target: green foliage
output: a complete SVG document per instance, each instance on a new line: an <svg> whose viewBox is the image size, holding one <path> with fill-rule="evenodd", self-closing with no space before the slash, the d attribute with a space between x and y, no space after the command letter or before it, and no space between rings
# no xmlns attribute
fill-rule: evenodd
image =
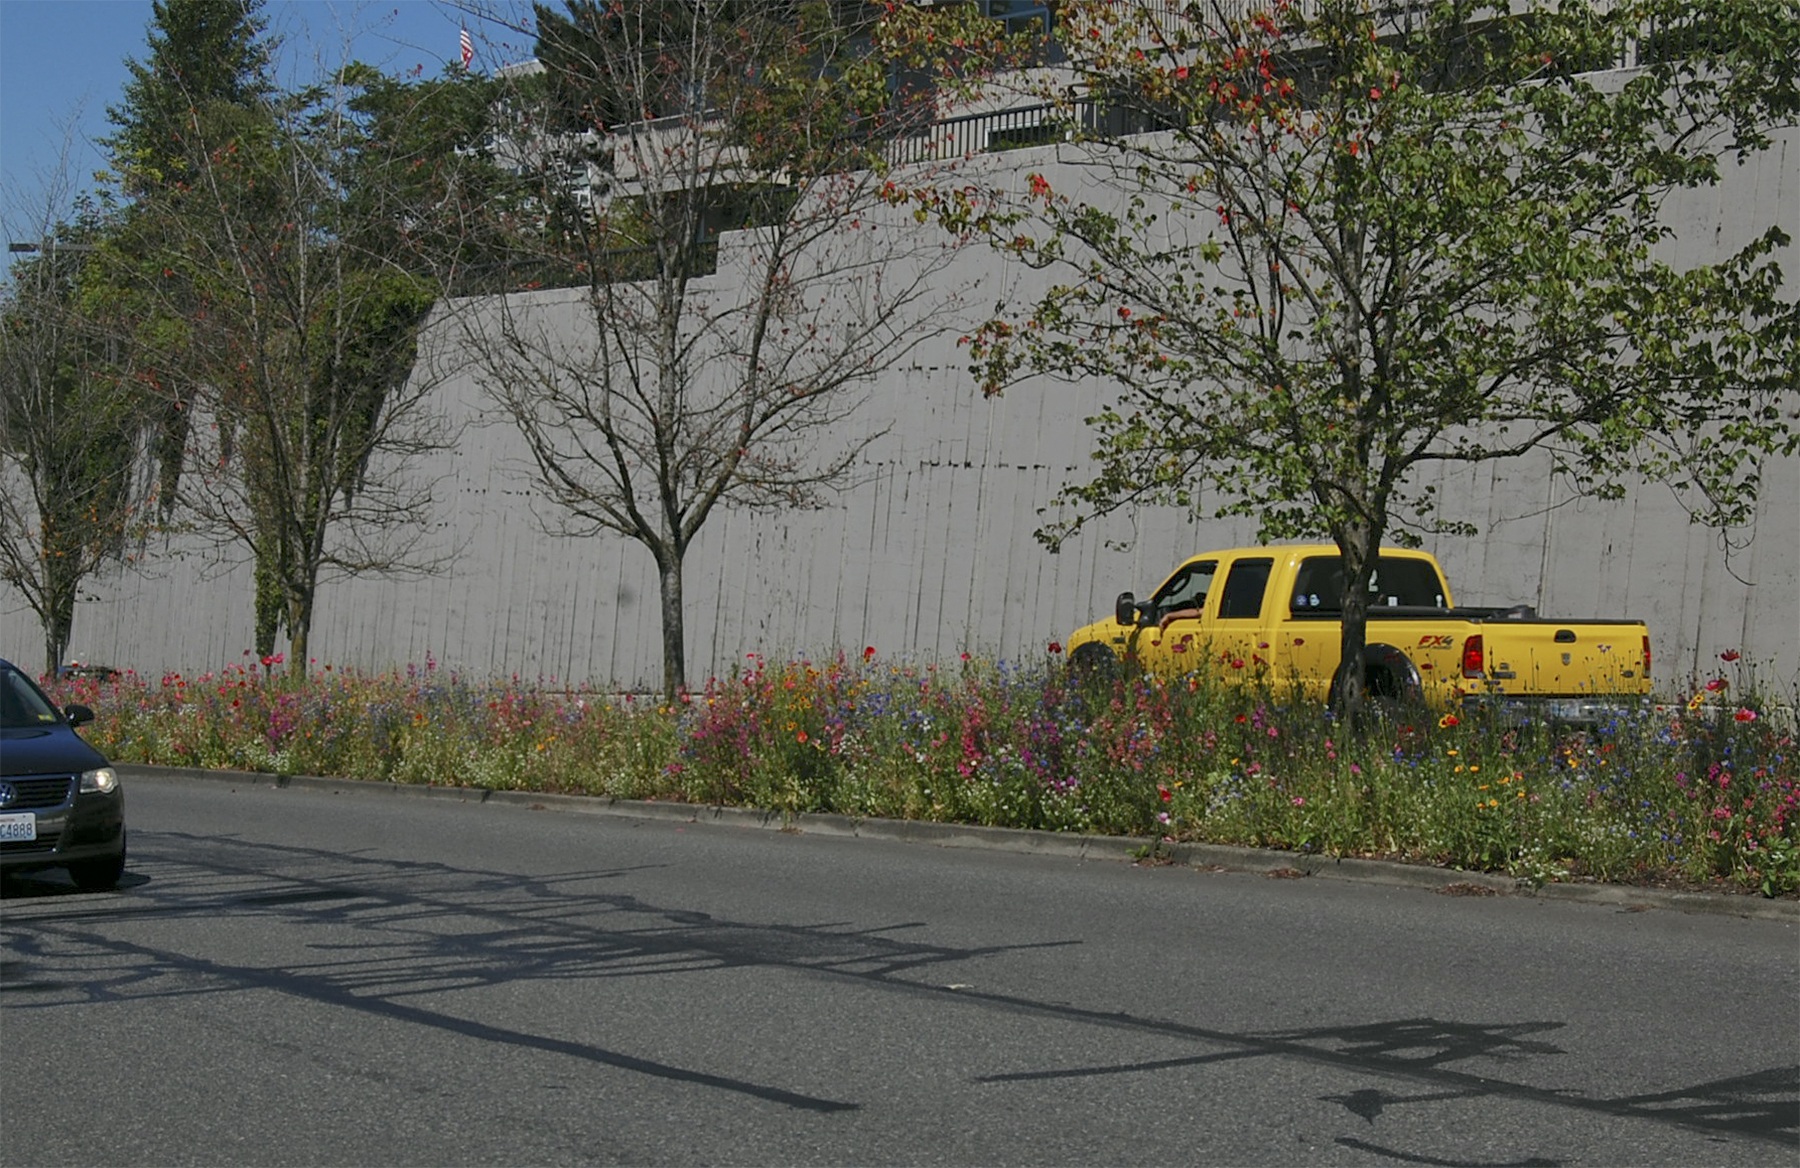
<svg viewBox="0 0 1800 1168"><path fill-rule="evenodd" d="M556 683L475 682L434 666L375 676L330 669L273 681L253 666L188 678L68 683L59 700L84 700L101 712L89 735L115 760L747 806L790 815L820 812L1146 837L1153 852L1170 842L1205 841L1337 856L1371 856L1512 875L1530 882L1567 879L1725 881L1776 896L1800 888L1800 768L1792 726L1763 694L1740 692L1724 672L1708 680L1690 703L1580 732L1401 713L1355 740L1314 704L1289 705L1276 693L1215 685L1202 673L1168 682L1142 676L1083 686L1057 663L1021 668L966 659L955 669L882 664L867 650L861 660L748 662L744 669L666 705Z"/></svg>
<svg viewBox="0 0 1800 1168"><path fill-rule="evenodd" d="M497 163L490 148L494 134L506 128L495 121L501 110L523 118L514 86L450 66L439 79L393 79L364 64L351 64L337 78L351 91L344 108L353 123L340 164L344 203L339 231L347 250L431 279L461 295L510 289L520 282L511 273L531 270L544 249L537 230L539 216L532 183ZM569 284L567 271L551 280Z"/></svg>
<svg viewBox="0 0 1800 1168"><path fill-rule="evenodd" d="M130 77L124 85L122 104L106 111L117 132L104 142L128 190L134 193L179 185L193 178L191 148L197 124L209 118L217 107L251 107L274 92L268 74L274 43L264 37L263 0L157 0L152 6L147 61L126 60Z"/></svg>
<svg viewBox="0 0 1800 1168"><path fill-rule="evenodd" d="M294 657L302 660L321 574L387 570L400 564L408 536L386 536L420 520L421 496L390 481L406 458L430 444L427 427L413 423L421 392L408 389L419 326L446 278L498 251L503 233L462 233L469 207L500 190L490 158L460 148L484 137L492 90L461 74L436 83L395 81L353 63L328 84L277 93L263 74L272 45L262 40L254 6L230 5L236 21L202 0L173 0L157 9L153 63L118 111L121 181L133 200L105 242L107 278L94 288L89 310L135 323L126 348L137 381L162 398L163 498L191 528L238 548L255 563L255 642L266 657L284 628ZM122 149L143 126L161 127L155 173L141 172L142 155ZM197 44L219 57L202 93L189 91L195 74L181 63ZM164 104L191 97L178 124L169 122Z"/></svg>
<svg viewBox="0 0 1800 1168"><path fill-rule="evenodd" d="M150 415L144 397L126 377L117 356L119 340L106 321L83 312L83 290L96 266L94 241L108 225L102 208L84 203L74 224L61 227L38 255L14 263L0 309L0 547L0 580L15 590L38 617L44 632L47 667L61 665L71 637L77 593L82 580L106 562L125 557L133 529L141 528L148 498L138 449Z"/></svg>

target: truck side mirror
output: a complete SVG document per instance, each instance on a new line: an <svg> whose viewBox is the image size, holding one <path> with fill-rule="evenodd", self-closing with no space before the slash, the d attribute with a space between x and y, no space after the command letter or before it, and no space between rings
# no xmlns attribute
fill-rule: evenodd
<svg viewBox="0 0 1800 1168"><path fill-rule="evenodd" d="M1115 619L1118 624L1126 626L1136 626L1138 619L1138 612L1134 594L1129 590L1118 595L1115 605Z"/></svg>

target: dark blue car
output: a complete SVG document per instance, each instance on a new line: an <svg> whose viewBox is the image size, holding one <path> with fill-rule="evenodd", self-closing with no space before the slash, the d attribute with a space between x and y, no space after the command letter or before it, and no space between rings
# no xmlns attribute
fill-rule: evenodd
<svg viewBox="0 0 1800 1168"><path fill-rule="evenodd" d="M31 679L6 660L0 658L0 875L63 866L78 887L91 890L114 888L123 874L126 856L123 795L118 776L104 757L77 734L74 728L94 719L90 708L75 703L59 711Z"/></svg>

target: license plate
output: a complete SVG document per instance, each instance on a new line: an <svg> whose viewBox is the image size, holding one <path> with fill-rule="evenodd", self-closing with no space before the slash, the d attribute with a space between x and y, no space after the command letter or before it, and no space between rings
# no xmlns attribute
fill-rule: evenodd
<svg viewBox="0 0 1800 1168"><path fill-rule="evenodd" d="M37 818L35 814L28 813L0 814L0 841L15 842L31 842L37 839Z"/></svg>

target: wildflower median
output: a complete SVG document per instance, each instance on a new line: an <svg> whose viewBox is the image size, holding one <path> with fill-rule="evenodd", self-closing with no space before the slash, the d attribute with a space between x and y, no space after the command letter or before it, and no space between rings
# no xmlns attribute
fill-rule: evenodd
<svg viewBox="0 0 1800 1168"><path fill-rule="evenodd" d="M1754 701L1718 702L1734 685L1724 674L1695 686L1696 700L1579 733L1404 713L1357 737L1348 734L1316 706L1193 677L1126 677L1101 686L1079 685L1055 655L1028 667L968 658L950 667L883 663L872 650L820 663L749 658L742 668L671 705L548 681L471 679L432 663L382 675L322 667L299 679L246 665L191 677L79 679L61 684L59 700L87 702L100 714L87 735L115 761L739 806L792 814L814 812L1144 837L1147 842L1204 842L1400 860L1548 882L1566 880L1723 882L1772 896L1800 891L1800 789L1793 730Z"/></svg>

